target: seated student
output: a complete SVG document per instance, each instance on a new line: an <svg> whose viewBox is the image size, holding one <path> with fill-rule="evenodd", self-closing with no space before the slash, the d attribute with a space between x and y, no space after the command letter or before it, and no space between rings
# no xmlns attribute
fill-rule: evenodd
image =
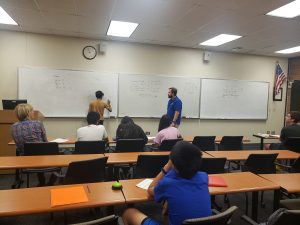
<svg viewBox="0 0 300 225"><path fill-rule="evenodd" d="M267 150L270 149L276 150L277 149L287 149L287 146L286 148L285 143L289 137L300 137L300 123L299 125L300 119L300 112L296 111L292 111L288 113L285 118L286 120L286 127L283 127L281 131L280 138L281 143L265 144L264 148Z"/></svg>
<svg viewBox="0 0 300 225"><path fill-rule="evenodd" d="M181 225L184 220L189 219L209 216L212 214L210 196L208 188L208 175L204 172L198 171L201 162L202 154L200 149L188 142L180 141L175 144L171 151L169 162L163 167L161 172L156 176L148 189L149 196L154 198L156 202L167 201L167 210L169 222L170 225ZM158 222L148 217L136 209L132 208L128 208L123 214L124 225L158 225Z"/></svg>
<svg viewBox="0 0 300 225"><path fill-rule="evenodd" d="M121 122L118 127L116 133L116 139L135 139L139 138L144 139L146 145L148 141L148 138L143 130L140 126L136 125L132 119L131 117L126 116L122 118Z"/></svg>
<svg viewBox="0 0 300 225"><path fill-rule="evenodd" d="M181 138L181 135L178 129L178 128L171 126L172 125L172 121L170 117L166 114L162 116L159 123L158 132L154 140L154 145L155 147L159 147L163 140L174 139Z"/></svg>
<svg viewBox="0 0 300 225"><path fill-rule="evenodd" d="M16 149L17 155L24 155L24 143L29 142L47 142L46 132L43 125L40 121L32 120L34 114L33 107L29 104L20 104L16 106L15 111L16 116L20 122L17 122L12 125L11 132L14 141L16 145ZM38 186L45 186L45 178L44 174L38 173L38 178L39 182ZM48 184L52 184L55 180L54 176L51 176L50 180Z"/></svg>
<svg viewBox="0 0 300 225"><path fill-rule="evenodd" d="M89 112L87 115L87 120L88 126L86 126L82 127L77 130L77 140L80 141L94 141L103 140L108 141L108 136L105 127L102 125L98 125L98 123L100 116L98 112Z"/></svg>

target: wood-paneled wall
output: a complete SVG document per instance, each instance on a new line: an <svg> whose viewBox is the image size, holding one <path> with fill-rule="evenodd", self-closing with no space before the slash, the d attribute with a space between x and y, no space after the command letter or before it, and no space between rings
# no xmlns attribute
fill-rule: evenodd
<svg viewBox="0 0 300 225"><path fill-rule="evenodd" d="M297 58L293 58L289 59L288 64L288 82L295 80L300 80L300 57L295 57ZM286 113L290 111L291 92L291 88L288 84L287 94L286 109Z"/></svg>

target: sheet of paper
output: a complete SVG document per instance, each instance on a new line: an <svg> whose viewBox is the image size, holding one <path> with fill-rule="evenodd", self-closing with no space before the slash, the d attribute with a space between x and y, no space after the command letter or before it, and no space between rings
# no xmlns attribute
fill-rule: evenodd
<svg viewBox="0 0 300 225"><path fill-rule="evenodd" d="M270 135L270 137L274 137L279 138L281 136L279 135Z"/></svg>
<svg viewBox="0 0 300 225"><path fill-rule="evenodd" d="M75 187L55 188L54 188L50 190L51 194L51 207L59 206L64 205L80 203L84 202L88 202L88 198L85 191L83 186L75 186Z"/></svg>
<svg viewBox="0 0 300 225"><path fill-rule="evenodd" d="M148 189L150 185L153 181L152 179L146 179L142 181L136 185L137 187L147 190Z"/></svg>
<svg viewBox="0 0 300 225"><path fill-rule="evenodd" d="M264 137L266 137L264 138L271 136L268 134L258 133L257 135Z"/></svg>
<svg viewBox="0 0 300 225"><path fill-rule="evenodd" d="M68 141L68 139L60 138L55 139L50 141L51 142L63 143Z"/></svg>

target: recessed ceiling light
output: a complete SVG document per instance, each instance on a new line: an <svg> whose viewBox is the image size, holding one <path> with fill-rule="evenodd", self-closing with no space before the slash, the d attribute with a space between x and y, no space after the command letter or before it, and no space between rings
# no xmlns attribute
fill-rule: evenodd
<svg viewBox="0 0 300 225"><path fill-rule="evenodd" d="M300 15L300 1L298 0L296 0L274 10L266 14L266 15L279 17L288 18L292 18L296 17Z"/></svg>
<svg viewBox="0 0 300 225"><path fill-rule="evenodd" d="M0 5L0 23L2 24L17 25L18 25L7 13Z"/></svg>
<svg viewBox="0 0 300 225"><path fill-rule="evenodd" d="M291 48L290 48L278 51L274 52L276 53L285 54L289 54L293 53L300 52L300 46L295 47Z"/></svg>
<svg viewBox="0 0 300 225"><path fill-rule="evenodd" d="M223 44L237 39L242 37L243 36L233 35L225 34L221 34L219 35L214 37L206 41L199 44L199 45L214 46L218 46Z"/></svg>
<svg viewBox="0 0 300 225"><path fill-rule="evenodd" d="M138 25L137 23L133 23L120 21L113 21L113 19L110 23L109 30L108 28L107 35L111 36L126 37L130 37L131 35L134 31Z"/></svg>

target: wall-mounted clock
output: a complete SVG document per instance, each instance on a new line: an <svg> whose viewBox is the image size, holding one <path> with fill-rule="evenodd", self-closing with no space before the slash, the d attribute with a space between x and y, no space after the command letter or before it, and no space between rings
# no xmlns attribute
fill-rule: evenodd
<svg viewBox="0 0 300 225"><path fill-rule="evenodd" d="M92 46L86 46L83 48L83 52L82 50L83 55L86 59L91 60L95 58L97 54L96 48Z"/></svg>

